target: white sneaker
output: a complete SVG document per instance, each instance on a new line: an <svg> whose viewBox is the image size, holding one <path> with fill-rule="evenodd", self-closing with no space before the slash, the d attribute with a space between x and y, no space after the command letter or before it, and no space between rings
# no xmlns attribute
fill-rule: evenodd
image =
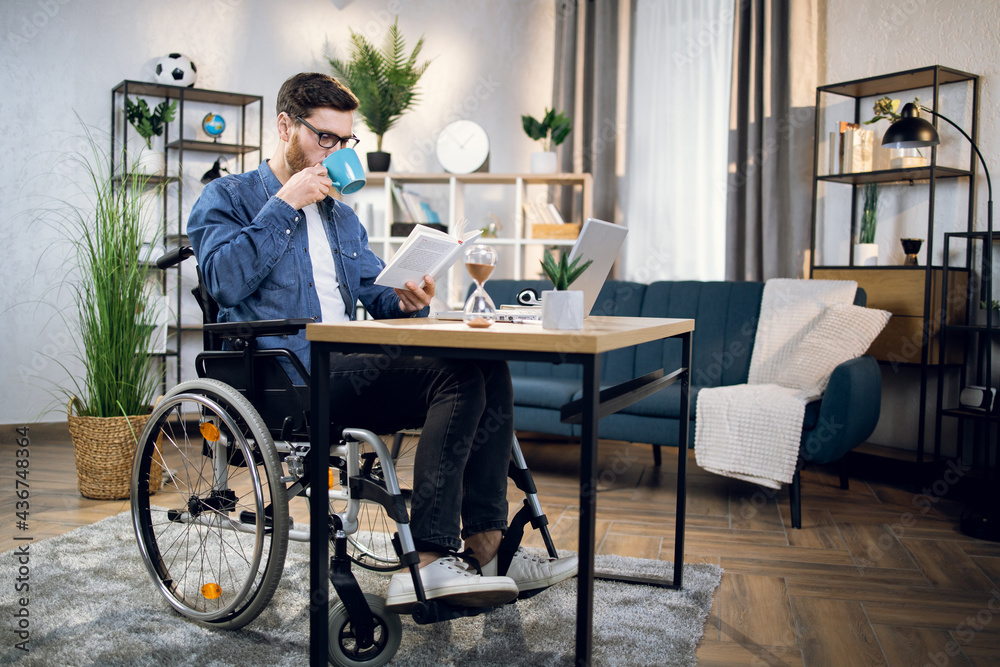
<svg viewBox="0 0 1000 667"><path fill-rule="evenodd" d="M472 607L488 607L502 605L517 598L519 591L517 584L507 576L480 576L465 562L453 556L445 556L418 570L427 600L440 599L459 606ZM416 601L412 575L407 571L394 574L391 578L386 599L386 609L395 612L407 612Z"/></svg>
<svg viewBox="0 0 1000 667"><path fill-rule="evenodd" d="M520 592L548 587L578 574L578 557L574 555L561 558L554 558L532 555L519 546L505 575L515 581ZM484 576L496 576L498 566L498 555L488 563L482 567Z"/></svg>

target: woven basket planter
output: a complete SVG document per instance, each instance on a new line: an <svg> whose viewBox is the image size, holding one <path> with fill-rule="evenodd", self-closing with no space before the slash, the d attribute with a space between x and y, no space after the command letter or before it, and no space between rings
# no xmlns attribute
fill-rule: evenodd
<svg viewBox="0 0 1000 667"><path fill-rule="evenodd" d="M130 485L137 438L141 433L150 415L123 417L86 417L73 414L75 404L79 412L80 403L75 397L70 400L67 410L70 434L73 442L79 490L84 497L95 499L125 499L130 497ZM162 483L162 459L160 466L153 465L150 474L150 492L158 491Z"/></svg>

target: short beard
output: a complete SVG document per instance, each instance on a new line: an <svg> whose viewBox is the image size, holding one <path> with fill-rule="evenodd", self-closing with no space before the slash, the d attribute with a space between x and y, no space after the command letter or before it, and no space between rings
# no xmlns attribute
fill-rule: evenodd
<svg viewBox="0 0 1000 667"><path fill-rule="evenodd" d="M285 156L286 164L289 169L291 176L311 166L307 161L303 150L300 144L298 132L292 134Z"/></svg>

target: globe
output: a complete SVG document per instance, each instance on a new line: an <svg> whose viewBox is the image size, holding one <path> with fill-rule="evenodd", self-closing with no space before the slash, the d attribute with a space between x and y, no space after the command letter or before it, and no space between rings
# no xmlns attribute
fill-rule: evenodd
<svg viewBox="0 0 1000 667"><path fill-rule="evenodd" d="M226 126L225 120L219 115L213 113L209 113L204 118L202 122L202 129L210 136L217 139L224 131Z"/></svg>

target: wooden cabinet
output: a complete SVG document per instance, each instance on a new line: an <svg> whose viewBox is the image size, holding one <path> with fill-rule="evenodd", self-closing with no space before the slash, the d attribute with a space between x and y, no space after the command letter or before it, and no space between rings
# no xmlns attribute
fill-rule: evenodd
<svg viewBox="0 0 1000 667"><path fill-rule="evenodd" d="M943 358L940 353L942 300L942 268L931 268L929 311L925 318L925 305L927 301L926 274L922 266L915 269L900 267L843 268L817 267L813 270L813 279L854 280L867 293L867 307L890 311L892 318L867 352L878 360L892 364L908 363L919 364L924 343L925 322L930 319L929 364L939 364ZM968 272L951 270L948 291L954 296L944 300L947 305L947 324L959 324L965 322L966 314L965 294L968 282ZM959 344L947 345L943 363L961 363L963 351Z"/></svg>

